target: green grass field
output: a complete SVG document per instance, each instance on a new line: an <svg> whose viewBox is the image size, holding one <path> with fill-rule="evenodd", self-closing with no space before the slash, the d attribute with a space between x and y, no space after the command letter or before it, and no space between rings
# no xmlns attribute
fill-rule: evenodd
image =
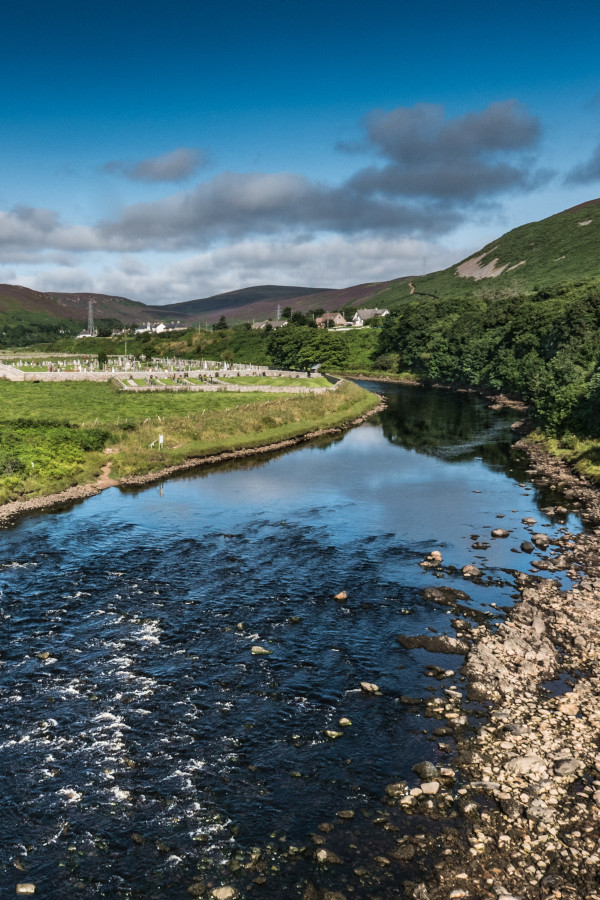
<svg viewBox="0 0 600 900"><path fill-rule="evenodd" d="M349 383L343 383L335 390L322 395L214 392L122 392L110 383L75 382L71 383L15 383L0 380L0 503L55 492L75 484L93 482L99 474L101 466L111 461L111 476L118 478L155 471L194 458L246 447L259 447L325 427L345 424L375 406L378 398ZM158 434L164 434L164 450L158 451Z"/></svg>

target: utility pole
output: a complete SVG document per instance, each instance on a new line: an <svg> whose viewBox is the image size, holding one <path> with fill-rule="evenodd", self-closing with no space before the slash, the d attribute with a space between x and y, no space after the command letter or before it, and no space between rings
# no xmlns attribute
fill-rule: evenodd
<svg viewBox="0 0 600 900"><path fill-rule="evenodd" d="M88 302L88 332L90 336L96 336L96 330L94 326L93 309L93 300L90 299Z"/></svg>

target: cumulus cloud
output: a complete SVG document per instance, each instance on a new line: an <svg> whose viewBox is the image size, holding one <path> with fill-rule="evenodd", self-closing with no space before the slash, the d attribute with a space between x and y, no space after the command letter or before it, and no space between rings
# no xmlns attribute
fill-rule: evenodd
<svg viewBox="0 0 600 900"><path fill-rule="evenodd" d="M600 144L598 146L587 161L573 168L568 174L565 179L565 183L574 185L585 184L600 180Z"/></svg>
<svg viewBox="0 0 600 900"><path fill-rule="evenodd" d="M448 119L443 106L421 103L411 108L400 107L388 112L376 109L362 121L369 144L387 163L382 166L371 166L357 172L349 182L356 190L369 196L429 198L446 205L451 202L468 203L514 189L529 190L537 185L543 173L532 171L529 154L539 142L540 122L514 99L491 104L483 110Z"/></svg>
<svg viewBox="0 0 600 900"><path fill-rule="evenodd" d="M51 210L22 205L18 205L7 211L0 211L0 253L18 250L58 249L75 251L92 250L100 248L99 237L95 229L85 226L68 226L61 223L58 213Z"/></svg>
<svg viewBox="0 0 600 900"><path fill-rule="evenodd" d="M108 162L102 168L106 173L122 175L133 181L160 182L177 182L185 180L197 171L208 162L208 154L204 151L197 148L179 147L171 151L155 157L143 159L137 162L118 160Z"/></svg>
<svg viewBox="0 0 600 900"><path fill-rule="evenodd" d="M125 250L161 244L173 249L193 246L200 242L293 231L310 234L323 231L345 234L398 232L430 237L447 232L463 221L468 209L510 190L528 191L538 184L541 174L532 166L531 153L539 142L540 122L518 103L510 99L455 118L447 118L443 106L425 104L372 113L364 121L367 145L384 163L360 169L350 179L334 187L290 172L252 173L225 172L190 189L161 199L127 206L116 221L102 223L100 230L105 240Z"/></svg>
<svg viewBox="0 0 600 900"><path fill-rule="evenodd" d="M90 289L90 277L95 290L159 302L184 300L253 283L308 283L342 286L360 281L391 278L403 272L421 271L420 258L427 255L430 268L452 263L457 254L432 253L415 247L438 247L440 239L474 217L508 191L529 191L541 177L533 162L541 131L538 120L516 101L509 100L457 117L449 117L442 106L429 104L374 111L363 120L363 143L345 148L370 154L372 162L336 185L291 172L225 172L157 199L125 205L115 217L89 226L64 224L57 212L20 205L0 214L0 261L9 265L30 259L36 285L43 289ZM201 150L181 147L163 155L134 162L112 161L104 169L137 181L169 184L190 176L206 159ZM171 261L159 269L147 262L153 252L163 254ZM600 150L577 177L600 170ZM194 254L182 261L183 253Z"/></svg>
<svg viewBox="0 0 600 900"><path fill-rule="evenodd" d="M370 198L350 185L331 187L292 173L244 173L226 172L192 189L156 201L137 203L125 208L118 221L101 223L100 230L104 239L112 245L131 250L148 246L183 248L202 242L261 234L335 232L344 234L393 231L422 235L434 235L449 231L461 218L451 210L440 210L378 197Z"/></svg>

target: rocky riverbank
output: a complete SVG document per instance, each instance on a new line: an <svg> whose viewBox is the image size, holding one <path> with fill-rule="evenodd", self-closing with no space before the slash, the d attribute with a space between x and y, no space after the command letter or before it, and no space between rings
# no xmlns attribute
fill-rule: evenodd
<svg viewBox="0 0 600 900"><path fill-rule="evenodd" d="M421 789L398 788L397 798L407 811L423 813L449 825L437 837L429 836L420 849L423 880L404 885L405 896L423 900L540 900L565 898L600 899L600 654L600 528L600 493L559 461L549 458L540 448L523 441L518 445L530 455L532 482L561 490L566 502L578 509L591 530L577 535L567 534L553 544L538 532L532 541L549 552L537 565L547 576L518 574L515 583L521 599L494 632L486 624L463 632L456 619L458 639L472 641L462 672L468 677L468 696L447 689L446 699L429 702L428 713L444 720L455 736L457 781L448 780L448 770L423 769ZM488 706L488 714L474 736L467 736L466 721L470 699ZM572 589L564 591L550 573L565 570L572 579Z"/></svg>

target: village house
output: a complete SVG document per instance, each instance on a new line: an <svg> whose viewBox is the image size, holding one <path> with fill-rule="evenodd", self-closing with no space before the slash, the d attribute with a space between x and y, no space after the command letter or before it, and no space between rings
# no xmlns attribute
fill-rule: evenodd
<svg viewBox="0 0 600 900"><path fill-rule="evenodd" d="M339 327L348 325L348 323L341 313L326 313L321 316L315 319L316 326L320 328L329 327Z"/></svg>
<svg viewBox="0 0 600 900"><path fill-rule="evenodd" d="M375 318L382 318L390 314L388 309L379 309L375 308L373 309L361 309L357 310L352 319L352 325L356 327L362 327L369 321Z"/></svg>

